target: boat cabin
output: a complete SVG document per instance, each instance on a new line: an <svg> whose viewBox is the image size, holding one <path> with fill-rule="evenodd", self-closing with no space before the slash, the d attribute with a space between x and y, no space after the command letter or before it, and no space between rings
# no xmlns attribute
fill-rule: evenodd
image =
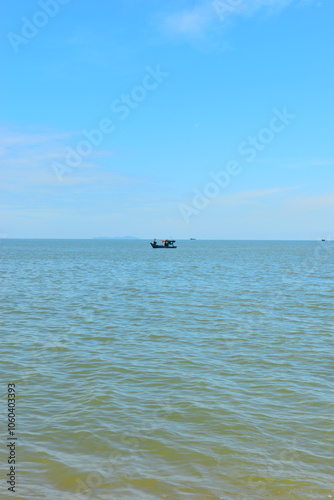
<svg viewBox="0 0 334 500"><path fill-rule="evenodd" d="M178 248L174 245L175 241L176 240L163 240L162 239L161 244L158 244L156 239L154 239L154 241L150 243L153 249L154 248Z"/></svg>

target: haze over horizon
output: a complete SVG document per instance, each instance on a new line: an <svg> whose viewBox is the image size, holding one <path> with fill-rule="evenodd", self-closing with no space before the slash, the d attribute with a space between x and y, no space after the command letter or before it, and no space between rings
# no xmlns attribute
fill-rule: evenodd
<svg viewBox="0 0 334 500"><path fill-rule="evenodd" d="M299 240L333 239L334 189L332 134L333 98L333 3L325 0L255 0L232 2L228 0L161 2L131 0L115 5L99 0L93 4L70 0L18 0L14 5L5 1L2 19L3 44L2 63L6 70L1 81L2 108L1 129L1 236L11 238L92 238L126 234L145 239L159 237L210 239Z"/></svg>

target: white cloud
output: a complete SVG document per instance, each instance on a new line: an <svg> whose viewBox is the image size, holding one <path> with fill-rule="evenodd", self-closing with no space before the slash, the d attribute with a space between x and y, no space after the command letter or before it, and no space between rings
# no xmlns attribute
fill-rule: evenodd
<svg viewBox="0 0 334 500"><path fill-rule="evenodd" d="M171 35L176 35L190 37L204 37L213 26L215 24L226 21L232 16L241 15L246 15L250 16L256 14L258 11L266 9L268 13L276 13L293 4L299 6L309 3L314 3L315 0L209 0L200 1L194 6L190 8L180 10L172 14L164 14L162 17L162 26L164 31Z"/></svg>
<svg viewBox="0 0 334 500"><path fill-rule="evenodd" d="M276 188L271 188L263 190L252 190L240 192L234 194L228 195L223 195L216 198L213 202L218 205L240 206L243 205L259 205L261 198L269 197L275 195L281 195L291 191L298 190L301 186L292 186L294 187Z"/></svg>
<svg viewBox="0 0 334 500"><path fill-rule="evenodd" d="M227 19L229 16L241 14L250 15L254 15L257 11L265 9L268 12L274 14L291 5L301 6L310 3L314 2L314 0L212 0L211 4L219 18L223 21Z"/></svg>
<svg viewBox="0 0 334 500"><path fill-rule="evenodd" d="M304 213L309 212L313 212L317 210L330 209L332 215L333 215L334 205L334 190L326 193L315 195L306 195L294 198L288 201L287 207L290 212L294 212L296 211Z"/></svg>
<svg viewBox="0 0 334 500"><path fill-rule="evenodd" d="M165 30L171 35L178 34L195 37L202 36L210 25L213 18L213 12L210 4L204 4L187 10L183 10L177 13L165 17L163 22Z"/></svg>
<svg viewBox="0 0 334 500"><path fill-rule="evenodd" d="M278 166L282 168L291 169L300 169L311 168L318 169L322 167L334 166L334 158L317 157L299 158L300 157L287 158L283 157L277 158L269 158L271 157L263 159L256 159L257 163L262 163L262 164Z"/></svg>
<svg viewBox="0 0 334 500"><path fill-rule="evenodd" d="M23 206L36 206L41 199L44 203L52 200L55 196L65 192L66 188L72 188L71 193L73 195L78 193L81 186L83 191L90 187L92 191L98 191L131 185L140 182L140 177L132 176L118 172L115 166L115 151L95 148L89 156L83 158L79 166L70 168L65 171L61 181L57 176L53 167L54 162L56 161L66 166L66 146L76 147L77 133L39 133L14 131L10 130L6 132L2 131L0 142L0 161L1 179L0 188L3 192L2 197L15 205L18 203ZM110 162L111 157L113 162L113 168L110 168Z"/></svg>

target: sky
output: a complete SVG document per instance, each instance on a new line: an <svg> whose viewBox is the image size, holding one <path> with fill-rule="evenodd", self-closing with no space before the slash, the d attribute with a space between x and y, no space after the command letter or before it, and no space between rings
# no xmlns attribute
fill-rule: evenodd
<svg viewBox="0 0 334 500"><path fill-rule="evenodd" d="M1 18L1 62L3 70L0 82L1 107L0 126L1 211L0 238L87 238L131 235L139 238L258 239L314 240L334 237L334 154L333 150L334 80L334 4L332 0L160 0L84 1L76 0L3 0Z"/></svg>

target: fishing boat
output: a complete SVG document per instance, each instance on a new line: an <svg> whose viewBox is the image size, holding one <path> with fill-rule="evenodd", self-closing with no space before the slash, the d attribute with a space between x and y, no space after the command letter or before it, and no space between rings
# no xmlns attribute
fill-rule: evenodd
<svg viewBox="0 0 334 500"><path fill-rule="evenodd" d="M176 240L162 240L161 243L163 244L158 244L156 239L154 239L154 241L149 244L153 247L151 248L176 248L178 247L174 245L175 241Z"/></svg>

